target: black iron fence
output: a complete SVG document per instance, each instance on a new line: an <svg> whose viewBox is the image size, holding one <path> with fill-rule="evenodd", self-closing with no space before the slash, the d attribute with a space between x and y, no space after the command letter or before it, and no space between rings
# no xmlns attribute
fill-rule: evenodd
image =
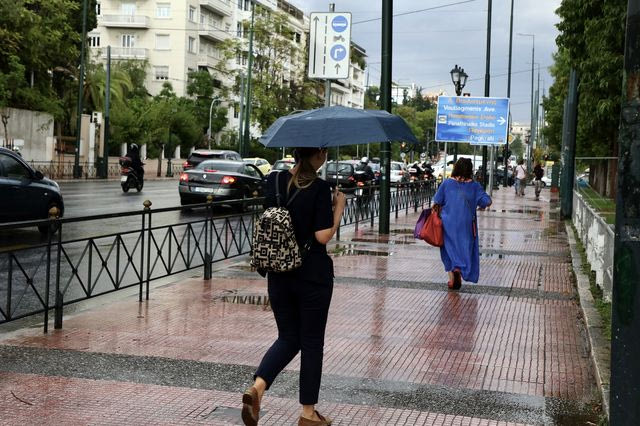
<svg viewBox="0 0 640 426"><path fill-rule="evenodd" d="M186 211L186 207L152 209L150 201L145 201L144 209L137 211L72 218L58 218L53 210L51 219L0 225L0 231L14 230L41 225L48 226L49 231L44 242L29 246L0 249L0 324L35 314L44 313L44 332L48 331L49 311L53 308L55 328L62 328L63 306L137 285L139 300L148 299L150 282L193 269L202 268L205 279L211 278L212 263L251 253L253 224L261 212L262 198L221 203L207 203L190 206L193 212L178 223L158 223L161 215ZM391 196L391 209L397 217L400 211L417 211L419 207L430 204L436 186L433 181L393 186ZM379 213L379 192L377 187L369 187L360 195L348 198L342 225L356 225L369 221L372 226ZM92 231L116 220L123 224L118 232L106 233L65 239L72 229L82 226ZM213 211L222 204L240 207L247 210L239 214L216 216Z"/></svg>
<svg viewBox="0 0 640 426"><path fill-rule="evenodd" d="M70 160L60 161L54 160L52 161L27 161L33 168L40 171L46 176L52 179L69 179L74 178L74 161ZM99 177L100 169L101 165L96 162L90 163L85 161L79 163L81 171L82 178L89 179L94 179ZM121 168L117 160L113 160L108 163L107 171L110 178L116 177L120 176ZM183 169L181 161L173 161L171 165L172 174L175 175L180 173ZM166 164L162 169L164 175L166 171ZM155 162L156 160L149 160Z"/></svg>

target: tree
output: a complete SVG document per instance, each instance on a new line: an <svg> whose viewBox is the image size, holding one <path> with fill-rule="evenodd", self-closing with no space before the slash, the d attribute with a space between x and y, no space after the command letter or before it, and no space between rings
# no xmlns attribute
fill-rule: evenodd
<svg viewBox="0 0 640 426"><path fill-rule="evenodd" d="M187 87L187 94L191 97L192 107L195 115L196 121L201 127L203 134L207 132L209 124L209 113L212 100L214 103L214 108L211 119L211 133L212 137L226 126L228 121L227 116L227 109L219 105L221 98L214 95L214 86L212 77L208 71L198 71L189 73L189 81ZM218 106L213 100L218 99Z"/></svg>
<svg viewBox="0 0 640 426"><path fill-rule="evenodd" d="M380 98L380 89L376 86L371 86L366 89L364 102L365 104L365 109L381 109Z"/></svg>
<svg viewBox="0 0 640 426"><path fill-rule="evenodd" d="M517 136L513 142L509 145L510 150L511 150L513 155L514 155L518 158L522 158L524 153L524 145L522 141L520 136Z"/></svg>
<svg viewBox="0 0 640 426"><path fill-rule="evenodd" d="M296 110L303 110L316 107L320 103L318 84L306 79L306 73L290 69L292 64L304 64L306 60L306 50L292 41L294 33L288 22L288 15L278 12L268 11L256 4L254 27L251 114L251 118L264 131L279 117ZM247 61L247 40L230 40L223 45L223 57L235 59ZM236 95L240 93L239 70L220 69L236 80L232 90ZM243 22L245 32L249 32L249 22Z"/></svg>
<svg viewBox="0 0 640 426"><path fill-rule="evenodd" d="M86 111L100 111L104 112L105 107L106 85L106 70L102 64L93 63L88 65L84 81L84 87L83 94L84 100L83 104ZM116 109L122 106L125 102L128 93L133 91L134 87L129 75L118 63L111 67L110 84L110 98L111 106Z"/></svg>

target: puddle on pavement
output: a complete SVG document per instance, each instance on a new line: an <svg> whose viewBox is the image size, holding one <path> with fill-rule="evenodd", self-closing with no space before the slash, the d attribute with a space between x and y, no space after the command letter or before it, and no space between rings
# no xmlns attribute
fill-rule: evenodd
<svg viewBox="0 0 640 426"><path fill-rule="evenodd" d="M332 250L331 254L336 257L345 256L357 256L361 255L364 256L385 257L392 256L393 252L374 250L369 249L359 248L355 245L348 245L342 246L338 245Z"/></svg>
<svg viewBox="0 0 640 426"><path fill-rule="evenodd" d="M270 308L270 300L268 295L263 293L256 293L244 292L237 290L224 290L222 295L215 297L213 301L220 301L224 303L243 304L261 306L266 309Z"/></svg>

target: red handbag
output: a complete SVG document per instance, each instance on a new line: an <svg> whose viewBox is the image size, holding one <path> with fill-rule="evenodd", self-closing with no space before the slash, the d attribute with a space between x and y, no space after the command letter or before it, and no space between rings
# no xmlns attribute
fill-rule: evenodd
<svg viewBox="0 0 640 426"><path fill-rule="evenodd" d="M429 244L438 247L442 247L444 244L444 239L442 223L439 213L440 209L435 207L427 218L421 231L420 232L420 238Z"/></svg>

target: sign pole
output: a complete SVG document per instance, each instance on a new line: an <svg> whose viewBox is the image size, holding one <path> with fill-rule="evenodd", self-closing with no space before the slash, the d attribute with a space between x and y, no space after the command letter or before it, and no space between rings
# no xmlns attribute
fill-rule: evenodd
<svg viewBox="0 0 640 426"><path fill-rule="evenodd" d="M491 38L492 4L492 0L488 0L487 23L486 59L485 85L484 96L489 98L490 94L490 80ZM483 172L483 186L486 191L487 184L487 146L485 145L482 150L483 154L483 164L482 168Z"/></svg>
<svg viewBox="0 0 640 426"><path fill-rule="evenodd" d="M392 37L393 15L393 0L382 0L382 54L381 97L383 110L390 112L392 111L391 93L392 77ZM381 142L381 174L380 197L379 230L379 234L384 235L389 234L390 228L390 166L391 146L389 141Z"/></svg>
<svg viewBox="0 0 640 426"><path fill-rule="evenodd" d="M610 417L610 425L631 425L640 423L640 364L638 360L640 356L640 294L638 283L640 251L640 203L640 178L637 165L640 160L640 121L639 114L640 97L639 93L640 47L640 6L636 0L628 0L622 103L619 142L618 178L617 183L613 281L611 370Z"/></svg>
<svg viewBox="0 0 640 426"><path fill-rule="evenodd" d="M324 107L331 107L331 79L325 79L325 100ZM327 169L328 159L322 168L321 174L321 178L326 181L327 173ZM330 2L329 7L329 11L334 13L335 9L335 4ZM336 188L337 186L338 164L337 153L336 156ZM316 25L317 23L317 17L316 19Z"/></svg>

